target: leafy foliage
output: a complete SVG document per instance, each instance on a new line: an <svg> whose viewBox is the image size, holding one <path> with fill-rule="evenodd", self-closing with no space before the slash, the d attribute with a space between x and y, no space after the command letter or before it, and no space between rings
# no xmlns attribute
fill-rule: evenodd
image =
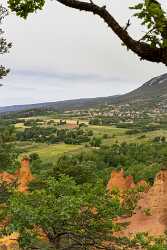
<svg viewBox="0 0 167 250"><path fill-rule="evenodd" d="M8 4L11 10L16 12L18 16L20 16L24 18L26 18L30 12L31 13L32 13L38 10L41 10L45 3L45 0L21 0L23 1L17 0L8 0Z"/></svg>
<svg viewBox="0 0 167 250"><path fill-rule="evenodd" d="M152 184L156 174L162 167L166 166L167 146L167 142L159 143L156 142L154 143L137 144L133 143L128 144L126 143L118 144L114 144L110 146L103 146L99 149L89 150L85 152L80 153L69 156L66 155L61 157L56 164L54 170L54 176L57 177L61 174L66 174L75 178L76 182L81 183L81 175L84 182L92 182L92 180L100 176L103 180L107 182L111 173L112 169L118 169L123 168L127 175L132 175L135 181L137 182L143 179ZM86 176L86 172L84 167L85 165L90 176Z"/></svg>
<svg viewBox="0 0 167 250"><path fill-rule="evenodd" d="M81 162L80 159L76 156L70 156L66 155L61 157L60 158L54 168L54 174L55 178L58 178L63 174L73 177L76 182L76 183L80 184L87 183L95 183L97 180L97 173L96 175L97 170L95 162L92 162L94 161L83 159Z"/></svg>
<svg viewBox="0 0 167 250"><path fill-rule="evenodd" d="M130 8L138 11L133 15L141 19L143 25L147 27L148 31L141 39L141 41L145 41L153 47L157 47L157 46L162 48L167 47L167 36L166 32L167 26L167 17L165 12L162 8L159 2L155 0L144 0L140 3L139 3L133 7Z"/></svg>
<svg viewBox="0 0 167 250"><path fill-rule="evenodd" d="M7 53L11 47L12 45L12 44L7 42L5 38L3 36L4 32L0 27L0 53L1 55ZM6 8L4 8L1 4L0 6L0 26L2 22L2 21L8 13ZM9 69L7 69L2 65L0 65L0 79L1 79L9 73Z"/></svg>
<svg viewBox="0 0 167 250"><path fill-rule="evenodd" d="M136 11L137 12L133 15L135 16L140 19L141 19L141 24L145 26L147 31L146 32L144 36L140 39L141 42L145 42L152 47L166 48L167 46L167 36L166 32L167 24L167 17L165 11L159 2L155 0L142 0L142 1L134 6L130 7L130 9L132 9ZM8 0L9 8L21 17L26 18L29 14L42 9L45 4L45 0L38 0L36 1L32 0ZM82 2L78 1L70 1L72 2L64 1L57 1L65 5L73 8L79 8L80 2L82 7ZM92 2L92 5L98 6L96 4ZM126 29L130 26L129 25L128 23ZM81 6L80 9L82 9ZM76 3L76 7L75 6Z"/></svg>
<svg viewBox="0 0 167 250"><path fill-rule="evenodd" d="M4 126L0 127L0 167L1 171L4 170L10 169L11 170L15 167L17 163L17 159L18 155L17 151L13 142L14 138L14 128L13 126L3 127Z"/></svg>
<svg viewBox="0 0 167 250"><path fill-rule="evenodd" d="M92 131L80 128L72 129L63 128L55 127L40 127L35 124L31 127L26 128L24 129L26 130L17 132L16 136L18 141L33 141L38 142L51 144L55 144L61 142L63 142L67 144L79 144L87 142L91 139L92 133Z"/></svg>
<svg viewBox="0 0 167 250"><path fill-rule="evenodd" d="M121 209L117 195L111 196L105 192L105 188L102 183L98 183L94 186L88 184L83 186L76 185L73 179L67 176L62 176L58 181L53 178L49 178L46 182L47 186L42 190L37 190L27 194L15 193L10 202L10 211L11 223L7 230L9 231L18 230L22 236L20 240L23 247L32 244L31 237L34 233L34 229L35 225L44 231L53 245L58 249L62 249L66 247L70 248L74 247L78 249L92 249L92 246L101 245L104 238L110 238L111 232L117 228L112 221L113 218L121 213ZM27 231L29 234L29 238L24 238Z"/></svg>
<svg viewBox="0 0 167 250"><path fill-rule="evenodd" d="M102 141L101 137L96 137L98 136L94 137L93 137L90 142L90 145L94 147L100 147L101 143L102 145Z"/></svg>

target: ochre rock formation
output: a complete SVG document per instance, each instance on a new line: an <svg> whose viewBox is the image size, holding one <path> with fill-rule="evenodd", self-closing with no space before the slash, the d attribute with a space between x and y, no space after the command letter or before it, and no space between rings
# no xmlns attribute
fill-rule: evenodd
<svg viewBox="0 0 167 250"><path fill-rule="evenodd" d="M18 191L23 192L27 192L29 183L33 180L33 177L31 173L29 161L28 157L24 157L21 161L21 166L19 170L14 174L10 174L6 172L0 173L0 180L7 183L8 184L16 182L18 189ZM20 250L18 241L19 235L18 233L14 233L6 237L0 238L0 250ZM6 220L0 223L0 227L4 226L9 223L7 218Z"/></svg>
<svg viewBox="0 0 167 250"><path fill-rule="evenodd" d="M11 235L0 239L0 250L20 250L19 244L18 241L19 235L16 233L15 233L11 234Z"/></svg>
<svg viewBox="0 0 167 250"><path fill-rule="evenodd" d="M9 184L10 183L12 183L16 181L17 176L15 174L11 174L6 172L2 172L1 174L0 172L0 180Z"/></svg>
<svg viewBox="0 0 167 250"><path fill-rule="evenodd" d="M133 215L131 217L127 218L122 218L118 220L119 223L123 223L127 222L130 224L125 229L118 234L120 236L125 236L129 237L132 236L137 233L142 232L147 232L151 235L156 236L163 235L164 233L167 229L167 170L161 170L156 176L153 186L148 190L148 192L143 193L137 204L136 208Z"/></svg>
<svg viewBox="0 0 167 250"><path fill-rule="evenodd" d="M31 173L30 167L29 158L25 156L21 161L21 165L20 169L15 172L17 173L12 174L5 172L0 173L0 180L7 183L8 184L16 182L18 187L18 191L23 192L29 191L28 190L28 185L33 179L33 177Z"/></svg>
<svg viewBox="0 0 167 250"><path fill-rule="evenodd" d="M122 169L119 171L112 170L114 171L112 171L110 179L107 185L107 190L110 192L115 188L121 191L125 191L131 188L134 188L135 186L134 181L132 176L125 176L124 170Z"/></svg>
<svg viewBox="0 0 167 250"><path fill-rule="evenodd" d="M145 189L148 189L148 185L145 180L141 180L136 184L135 185L134 180L132 176L126 176L123 169L122 169L119 171L113 170L111 174L111 176L108 182L107 187L107 189L110 193L113 189L117 189L122 192L122 193L128 191L126 190L130 189L141 186L145 187Z"/></svg>
<svg viewBox="0 0 167 250"><path fill-rule="evenodd" d="M29 191L28 190L28 184L33 180L33 176L32 176L30 168L29 161L28 157L24 157L21 162L21 167L19 171L18 178L18 191L23 192Z"/></svg>

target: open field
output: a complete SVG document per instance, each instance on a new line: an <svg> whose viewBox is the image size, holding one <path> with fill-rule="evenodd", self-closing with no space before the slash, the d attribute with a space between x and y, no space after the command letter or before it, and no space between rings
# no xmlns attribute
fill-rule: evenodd
<svg viewBox="0 0 167 250"><path fill-rule="evenodd" d="M26 121L31 121L29 120L33 121L34 120L38 126L44 127L48 127L48 125L52 125L55 126L60 123L61 119L63 122L65 119L67 126L74 125L76 126L78 121L81 123L86 123L84 124L88 125L88 121L86 120L81 120L74 118L76 119L66 119L62 118L62 119L55 118L44 116L35 116L37 117L21 118L20 117L20 122L19 122L16 124L15 125L16 130L18 131L22 131L27 127L29 127L29 125L25 126L23 122L21 122L21 119L24 119ZM36 121L36 120L40 120L41 121Z"/></svg>
<svg viewBox="0 0 167 250"><path fill-rule="evenodd" d="M42 122L47 122L51 120L55 122L60 122L60 120L66 120L66 122L70 124L77 123L78 119L81 122L88 124L88 120L82 119L78 118L80 117L74 118L75 117L69 118L64 118L66 117L59 118L55 118L55 116L51 115L49 116L35 116L22 118L18 118L21 120L24 119L25 121L32 120L36 120L38 119L44 121Z"/></svg>
<svg viewBox="0 0 167 250"><path fill-rule="evenodd" d="M121 128L117 128L114 126L100 126L94 125L90 125L87 127L93 131L95 135L104 136L102 135L107 134L111 136L112 135L116 135L116 136L125 134L128 129Z"/></svg>
<svg viewBox="0 0 167 250"><path fill-rule="evenodd" d="M144 132L130 135L125 133L129 130L127 129L121 128L117 128L113 126L101 126L89 125L88 128L92 130L93 130L94 134L98 136L102 136L105 134L107 134L109 138L105 139L103 139L103 144L109 144L126 142L129 143L139 143L148 142L152 141L155 137L161 137L163 136L167 138L167 130L160 129L160 130L151 131L143 133ZM143 139L142 136L145 136Z"/></svg>
<svg viewBox="0 0 167 250"><path fill-rule="evenodd" d="M85 129L91 130L93 131L93 135L98 136L102 138L102 145L110 145L116 143L124 143L122 142L131 143L143 143L150 142L156 137L160 137L165 136L163 137L167 138L167 130L162 130L164 129L159 130L142 133L132 134L130 135L126 133L129 129L121 128L117 128L114 126L107 126L87 125L89 126ZM18 142L16 143L19 149L21 149L21 155L25 154L38 153L41 159L45 161L50 161L54 162L58 157L65 153L77 152L82 149L85 148L85 144L79 145L66 144L62 143L55 144L39 143L25 141L23 142ZM60 119L51 119L50 117L44 117L38 116L40 117L32 117L35 119L40 118L38 119L44 118L43 121L43 125L41 126L48 126L47 123L51 120L53 120L55 123L60 121ZM18 131L22 131L26 128L23 123L20 122L15 125ZM77 120L78 119L74 119L70 120L66 120L68 124L76 124ZM108 135L107 136L104 140L104 135Z"/></svg>
<svg viewBox="0 0 167 250"><path fill-rule="evenodd" d="M113 138L106 139L104 140L104 144L122 143L124 142L131 143L143 143L150 142L156 137L161 137L163 136L167 138L167 130L155 130L157 131L152 131L144 133L133 134L131 135L125 133L120 135L116 134L115 135ZM141 137L146 136L143 138Z"/></svg>
<svg viewBox="0 0 167 250"><path fill-rule="evenodd" d="M78 151L86 147L85 146L84 144L80 145L65 144L63 143L55 144L51 144L49 145L45 143L39 143L24 141L22 142L17 142L17 146L22 152L20 156L24 154L38 153L41 159L45 161L54 161L60 156L65 153L77 152ZM126 129L121 129L109 126L95 126L91 125L93 126L88 126L88 129L93 131L95 136L102 136L107 133L109 137L112 137L113 135L117 136L121 136L120 137L124 135L126 131ZM17 125L16 123L16 128L20 130L24 130L24 124L20 123L18 123ZM103 140L105 144L106 143L113 143L113 139L106 139L108 140Z"/></svg>
<svg viewBox="0 0 167 250"><path fill-rule="evenodd" d="M65 153L70 153L75 152L79 150L84 147L81 145L69 145L62 143L58 144L54 144L50 145L43 143L29 143L25 142L23 143L18 143L18 147L21 147L23 151L22 152L21 156L25 154L38 153L41 159L45 161L50 161L54 162L58 157Z"/></svg>
<svg viewBox="0 0 167 250"><path fill-rule="evenodd" d="M25 131L23 130L27 127L23 124L25 123L20 123L22 122L15 124L16 131Z"/></svg>

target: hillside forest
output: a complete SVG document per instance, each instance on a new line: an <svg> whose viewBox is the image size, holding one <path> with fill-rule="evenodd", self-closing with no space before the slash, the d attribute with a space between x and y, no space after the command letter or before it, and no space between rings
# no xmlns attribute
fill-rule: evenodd
<svg viewBox="0 0 167 250"><path fill-rule="evenodd" d="M2 180L0 186L0 200L1 234L3 239L17 233L20 249L93 249L137 249L138 245L144 249L167 249L165 231L162 237L157 234L150 236L148 232L137 232L133 238L126 236L117 237L117 233L126 229L127 223L118 223L117 218L132 217L135 209L142 194L153 186L156 175L161 171L165 171L167 158L167 129L164 122L165 115L156 123L144 116L128 124L119 118L108 121L105 116L88 116L89 110L79 110L86 115L76 115L76 110L68 112L43 111L42 116L40 110L31 110L18 113L11 113L2 115L0 121L0 164ZM24 158L28 159L30 171L32 175L25 192L20 192L18 188L18 178L17 172L20 167L20 161ZM117 181L119 182L121 178L133 177L133 185L121 190L118 186L113 184L108 188L109 182L114 183L112 179L112 173L116 172L119 176L122 170L124 174ZM145 216L150 217L151 208L144 209ZM13 174L15 176L14 180L10 181ZM145 183L140 186L136 183Z"/></svg>

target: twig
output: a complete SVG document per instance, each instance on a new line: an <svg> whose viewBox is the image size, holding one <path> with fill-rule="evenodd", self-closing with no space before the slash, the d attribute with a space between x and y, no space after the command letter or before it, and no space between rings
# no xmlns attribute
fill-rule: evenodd
<svg viewBox="0 0 167 250"><path fill-rule="evenodd" d="M131 25L130 20L129 18L128 21L124 29L126 31L129 27Z"/></svg>

